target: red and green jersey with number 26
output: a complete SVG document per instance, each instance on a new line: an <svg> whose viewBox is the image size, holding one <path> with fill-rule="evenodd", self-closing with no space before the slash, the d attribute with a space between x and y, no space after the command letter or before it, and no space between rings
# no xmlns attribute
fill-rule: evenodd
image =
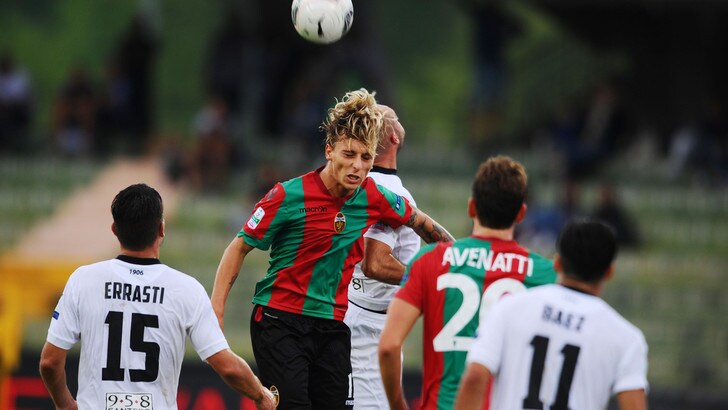
<svg viewBox="0 0 728 410"><path fill-rule="evenodd" d="M247 244L263 250L271 249L267 275L257 283L253 303L298 314L328 319L343 320L347 307L347 292L355 264L363 258L363 234L374 223L381 221L395 228L406 223L412 214L413 208L406 199L378 185L370 178L366 178L360 187L348 198L336 198L329 193L320 177L321 168L304 175L275 185L262 200L257 203L252 215L239 233Z"/></svg>
<svg viewBox="0 0 728 410"><path fill-rule="evenodd" d="M467 352L473 341L480 317L484 315L490 306L505 294L519 292L534 286L555 282L556 274L551 261L522 247L515 241L471 236L454 242L425 246L409 264L402 282L402 287L396 296L418 308L423 314L423 386L422 409L449 409L453 407L460 379L464 371Z"/></svg>

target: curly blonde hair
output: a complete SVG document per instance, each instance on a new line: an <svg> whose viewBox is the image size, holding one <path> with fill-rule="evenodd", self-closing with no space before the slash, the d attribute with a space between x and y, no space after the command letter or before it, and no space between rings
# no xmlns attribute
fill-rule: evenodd
<svg viewBox="0 0 728 410"><path fill-rule="evenodd" d="M375 155L379 140L380 133L384 122L382 113L374 97L376 93L371 93L362 87L358 90L347 92L341 101L337 102L335 106L329 109L327 116L320 128L325 134L325 144L333 146L339 141L350 138L363 143L371 155Z"/></svg>

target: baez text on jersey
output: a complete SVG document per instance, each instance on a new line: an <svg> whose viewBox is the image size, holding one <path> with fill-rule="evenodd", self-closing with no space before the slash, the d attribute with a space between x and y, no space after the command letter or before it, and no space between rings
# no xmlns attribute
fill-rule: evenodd
<svg viewBox="0 0 728 410"><path fill-rule="evenodd" d="M133 302L152 303L162 304L164 297L164 287L156 286L147 286L133 285L128 283L112 282L105 282L105 299L113 299Z"/></svg>
<svg viewBox="0 0 728 410"><path fill-rule="evenodd" d="M443 265L447 263L451 266L468 266L477 269L483 269L487 271L517 272L529 276L533 275L533 260L526 256L514 253L506 253L508 252L496 253L484 248L468 248L460 249L456 247L450 247L445 250L442 260Z"/></svg>
<svg viewBox="0 0 728 410"><path fill-rule="evenodd" d="M585 319L584 316L568 312L564 312L549 305L545 305L542 314L542 320L552 324L558 325L566 329L571 330L580 331Z"/></svg>

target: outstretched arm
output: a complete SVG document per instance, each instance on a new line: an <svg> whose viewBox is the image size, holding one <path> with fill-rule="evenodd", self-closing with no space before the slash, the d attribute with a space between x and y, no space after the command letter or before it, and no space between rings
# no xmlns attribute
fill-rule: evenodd
<svg viewBox="0 0 728 410"><path fill-rule="evenodd" d="M490 381L492 376L488 368L478 363L472 363L468 365L460 383L454 409L457 410L478 409L482 409L485 394L487 390L487 386Z"/></svg>
<svg viewBox="0 0 728 410"><path fill-rule="evenodd" d="M225 349L209 357L207 361L226 383L236 391L254 400L258 409L273 410L276 406L275 398L271 392L261 384L261 383L244 360L229 349Z"/></svg>
<svg viewBox="0 0 728 410"><path fill-rule="evenodd" d="M212 306L221 327L224 331L224 314L225 304L228 297L229 293L237 278L246 256L253 248L253 247L245 243L241 237L235 237L225 250L217 270L214 282L211 298Z"/></svg>
<svg viewBox="0 0 728 410"><path fill-rule="evenodd" d="M441 241L448 242L453 242L455 239L447 230L426 214L414 207L412 214L406 225L413 229L425 242L430 243Z"/></svg>
<svg viewBox="0 0 728 410"><path fill-rule="evenodd" d="M56 346L46 341L41 354L39 370L43 381L57 409L60 410L68 409L73 410L77 409L77 403L67 387L65 366L67 354L67 351Z"/></svg>

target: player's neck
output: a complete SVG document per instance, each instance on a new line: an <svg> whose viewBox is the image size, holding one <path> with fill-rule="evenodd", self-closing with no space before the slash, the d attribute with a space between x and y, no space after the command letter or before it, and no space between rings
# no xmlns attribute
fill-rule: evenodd
<svg viewBox="0 0 728 410"><path fill-rule="evenodd" d="M373 165L377 167L391 169L396 170L397 168L396 154L392 156L392 154L388 152L386 153L378 154L375 160Z"/></svg>
<svg viewBox="0 0 728 410"><path fill-rule="evenodd" d="M490 238L495 238L507 241L514 239L514 226L506 229L495 229L486 227L479 224L476 219L473 226L472 235L474 236Z"/></svg>
<svg viewBox="0 0 728 410"><path fill-rule="evenodd" d="M566 287L572 288L583 292L589 294L596 296L600 296L602 288L601 282L598 284L592 284L577 280L560 273L558 283Z"/></svg>
<svg viewBox="0 0 728 410"><path fill-rule="evenodd" d="M143 250L137 251L131 250L121 247L120 254L132 257L144 259L160 259L160 246L155 246L153 247L147 248Z"/></svg>

